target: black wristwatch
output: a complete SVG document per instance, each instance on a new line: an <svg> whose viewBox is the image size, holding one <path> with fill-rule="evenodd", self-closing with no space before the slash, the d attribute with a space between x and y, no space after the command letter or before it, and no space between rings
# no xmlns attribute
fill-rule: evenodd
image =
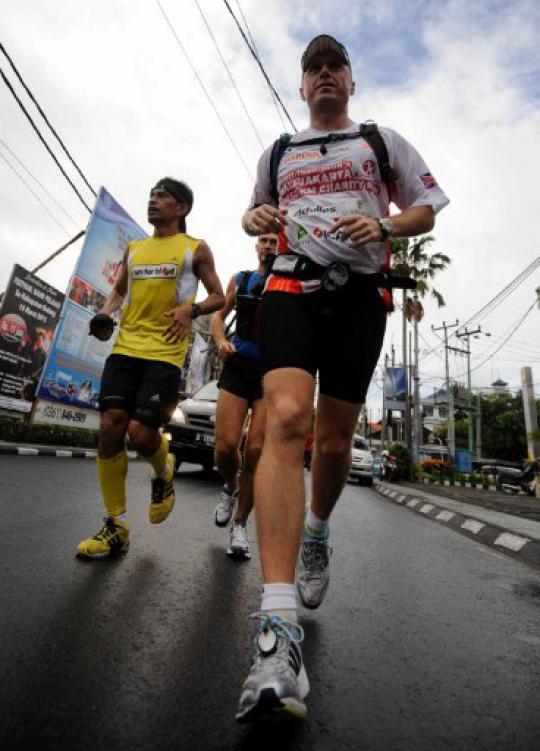
<svg viewBox="0 0 540 751"><path fill-rule="evenodd" d="M381 234L380 242L384 242L387 238L393 234L393 227L390 218L380 218L377 220Z"/></svg>
<svg viewBox="0 0 540 751"><path fill-rule="evenodd" d="M192 310L192 319L195 319L202 315L202 311L199 304L195 303L194 302L191 306Z"/></svg>

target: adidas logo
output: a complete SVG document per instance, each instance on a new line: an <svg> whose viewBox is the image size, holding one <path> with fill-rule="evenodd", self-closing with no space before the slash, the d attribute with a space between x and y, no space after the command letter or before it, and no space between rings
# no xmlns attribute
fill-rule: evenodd
<svg viewBox="0 0 540 751"><path fill-rule="evenodd" d="M151 402L160 402L160 398L159 394L155 394L151 396L149 400Z"/></svg>

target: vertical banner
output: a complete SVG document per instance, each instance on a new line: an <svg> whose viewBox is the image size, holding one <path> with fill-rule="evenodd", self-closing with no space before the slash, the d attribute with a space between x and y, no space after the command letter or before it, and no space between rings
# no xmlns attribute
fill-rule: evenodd
<svg viewBox="0 0 540 751"><path fill-rule="evenodd" d="M0 309L0 408L28 413L31 410L37 386L50 348L64 298L62 293L19 265L15 263Z"/></svg>
<svg viewBox="0 0 540 751"><path fill-rule="evenodd" d="M192 394L206 383L207 356L208 346L202 334L195 332L191 352L189 367L186 382L185 390L188 394Z"/></svg>
<svg viewBox="0 0 540 751"><path fill-rule="evenodd" d="M114 336L107 342L102 342L89 335L89 321L100 309L113 287L120 270L123 254L130 241L148 236L102 186L86 231L84 243L69 284L56 333L44 370L38 392L38 400L34 413L34 422L97 428L99 423L97 410L101 379L104 363L113 346Z"/></svg>
<svg viewBox="0 0 540 751"><path fill-rule="evenodd" d="M406 407L407 381L406 369L403 367L386 367L385 372L384 386L385 408L389 410L399 410L404 411Z"/></svg>

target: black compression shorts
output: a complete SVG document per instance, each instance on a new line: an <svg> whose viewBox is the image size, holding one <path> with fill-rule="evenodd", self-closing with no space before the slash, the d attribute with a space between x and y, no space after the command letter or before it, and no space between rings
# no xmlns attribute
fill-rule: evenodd
<svg viewBox="0 0 540 751"><path fill-rule="evenodd" d="M263 295L262 310L261 347L263 373L286 367L300 368L315 376L318 371L320 393L351 403L363 403L381 350L386 324L386 311L378 289L372 284L358 284L354 288L330 292L321 290L311 293L297 294L285 292L267 292Z"/></svg>
<svg viewBox="0 0 540 751"><path fill-rule="evenodd" d="M218 385L222 389L246 400L250 406L263 396L262 383L262 369L260 360L244 357L235 353L225 361Z"/></svg>
<svg viewBox="0 0 540 751"><path fill-rule="evenodd" d="M156 429L167 423L171 413L178 400L181 372L179 368L167 362L141 359L112 353L107 359L102 377L99 403L101 412L111 409L119 409L125 411L134 419L148 426Z"/></svg>

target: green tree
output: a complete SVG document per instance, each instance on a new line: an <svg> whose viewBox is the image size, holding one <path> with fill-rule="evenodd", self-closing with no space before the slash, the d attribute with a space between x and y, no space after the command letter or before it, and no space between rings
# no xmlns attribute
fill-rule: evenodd
<svg viewBox="0 0 540 751"><path fill-rule="evenodd" d="M451 263L450 257L440 252L429 254L429 247L436 239L432 236L428 235L412 242L407 238L391 238L392 264L392 273L401 276L410 276L417 281L417 293L419 297L423 298L430 294L441 308L445 304L443 296L433 285L432 281L436 275L447 268ZM403 311L405 316L409 321L415 316L419 321L422 316L422 307L418 308L413 299L403 290Z"/></svg>
<svg viewBox="0 0 540 751"><path fill-rule="evenodd" d="M509 461L519 462L527 457L526 431L525 427L522 396L520 391L514 396L508 393L481 398L482 448L483 456Z"/></svg>

